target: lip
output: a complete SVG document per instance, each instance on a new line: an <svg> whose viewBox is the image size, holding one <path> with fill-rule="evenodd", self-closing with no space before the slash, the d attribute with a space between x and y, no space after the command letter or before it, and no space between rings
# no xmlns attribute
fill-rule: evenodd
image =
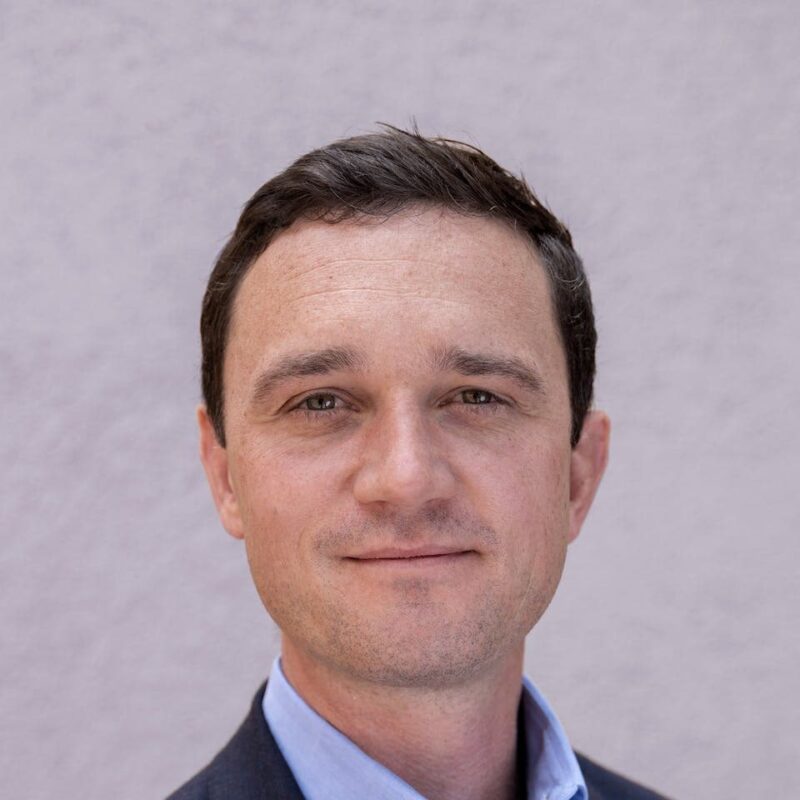
<svg viewBox="0 0 800 800"><path fill-rule="evenodd" d="M363 561L390 561L431 558L464 555L475 551L458 547L444 546L420 546L413 548L404 548L390 547L376 549L348 557L352 560Z"/></svg>

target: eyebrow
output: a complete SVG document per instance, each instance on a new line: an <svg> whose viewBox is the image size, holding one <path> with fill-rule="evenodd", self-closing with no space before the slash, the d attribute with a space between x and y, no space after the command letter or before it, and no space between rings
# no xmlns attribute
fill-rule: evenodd
<svg viewBox="0 0 800 800"><path fill-rule="evenodd" d="M316 375L345 370L356 371L363 369L364 359L356 350L349 348L328 348L321 350L308 352L284 357L274 366L261 373L255 383L251 400L255 404L263 402L280 384L295 378Z"/></svg>
<svg viewBox="0 0 800 800"><path fill-rule="evenodd" d="M466 376L481 375L493 375L512 379L524 389L539 394L544 394L544 382L535 366L527 363L520 358L481 353L469 352L457 347L450 347L436 352L434 356L434 367L442 371L452 371Z"/></svg>
<svg viewBox="0 0 800 800"><path fill-rule="evenodd" d="M296 378L326 374L337 371L363 371L366 363L364 356L354 348L334 347L284 357L274 366L261 373L255 383L252 395L252 404L260 404L283 383ZM466 376L493 375L512 379L524 389L539 394L544 393L544 383L536 368L519 358L482 353L470 352L458 347L449 347L435 351L431 360L434 369L443 372L451 371Z"/></svg>

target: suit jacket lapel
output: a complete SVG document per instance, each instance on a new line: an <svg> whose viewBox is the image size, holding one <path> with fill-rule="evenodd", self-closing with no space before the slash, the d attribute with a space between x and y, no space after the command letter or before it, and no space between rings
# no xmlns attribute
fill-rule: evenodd
<svg viewBox="0 0 800 800"><path fill-rule="evenodd" d="M209 800L305 800L265 721L262 709L262 703L265 687L264 683L257 693L247 717L230 741L217 757L209 782Z"/></svg>

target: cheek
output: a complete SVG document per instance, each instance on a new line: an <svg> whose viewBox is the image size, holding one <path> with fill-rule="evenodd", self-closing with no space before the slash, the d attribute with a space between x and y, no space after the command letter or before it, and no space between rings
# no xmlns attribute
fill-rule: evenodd
<svg viewBox="0 0 800 800"><path fill-rule="evenodd" d="M308 567L311 554L305 544L310 537L315 520L319 520L319 507L313 503L319 494L299 492L295 481L287 479L292 472L257 469L253 468L248 474L247 480L240 488L240 501L245 534L244 541L250 571L256 588L264 606L278 624L287 624L291 614L309 605L307 594L313 587L313 570Z"/></svg>
<svg viewBox="0 0 800 800"><path fill-rule="evenodd" d="M544 445L533 449L520 450L513 454L513 460L504 470L493 473L494 489L490 491L493 507L491 511L498 533L508 538L508 545L504 550L507 570L516 574L521 584L531 579L542 589L552 576L557 578L560 573L569 534L569 456L562 445L548 447Z"/></svg>
<svg viewBox="0 0 800 800"><path fill-rule="evenodd" d="M235 488L246 529L256 532L266 526L286 527L294 516L302 516L308 507L324 496L330 484L326 477L332 474L318 459L310 458L274 443L260 443L256 440L246 443L235 462Z"/></svg>
<svg viewBox="0 0 800 800"><path fill-rule="evenodd" d="M237 461L235 486L245 533L245 542L252 569L257 570L265 581L272 574L286 576L302 568L315 528L335 506L336 471L331 464L318 459L299 458L288 453L275 450L261 451L254 447Z"/></svg>
<svg viewBox="0 0 800 800"><path fill-rule="evenodd" d="M535 531L542 528L559 529L567 525L569 517L569 450L560 442L553 442L543 438L530 443L526 441L522 446L509 440L501 455L497 453L491 469L485 471L481 483L494 508L495 518L500 520L502 529Z"/></svg>
<svg viewBox="0 0 800 800"><path fill-rule="evenodd" d="M280 474L262 459L249 456L239 459L234 476L234 489L238 503L244 531L244 540L251 569L260 589L262 583L271 582L270 573L286 562L285 551L288 547L297 521L288 517L286 509L297 508L285 500L286 487Z"/></svg>
<svg viewBox="0 0 800 800"><path fill-rule="evenodd" d="M540 618L551 601L560 581L566 556L569 528L569 497L568 462L558 450L548 454L539 450L527 459L528 470L520 470L507 486L505 513L502 520L509 539L508 547L504 548L502 569L507 578L509 616L515 619L522 634L527 634Z"/></svg>

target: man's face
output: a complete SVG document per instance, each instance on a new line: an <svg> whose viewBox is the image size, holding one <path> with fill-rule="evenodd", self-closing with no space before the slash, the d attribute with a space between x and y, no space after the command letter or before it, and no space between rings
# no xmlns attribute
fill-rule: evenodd
<svg viewBox="0 0 800 800"><path fill-rule="evenodd" d="M443 685L475 676L491 665L520 654L524 637L550 602L561 574L568 542L576 535L604 464L605 453L591 452L591 485L584 487L587 461L570 448L570 407L564 355L552 313L547 277L526 241L498 222L435 210L409 210L382 222L300 223L278 236L247 274L236 298L224 370L226 450L219 447L201 410L202 453L222 519L229 532L244 539L253 578L265 606L283 632L284 650L351 677L398 685Z"/></svg>

